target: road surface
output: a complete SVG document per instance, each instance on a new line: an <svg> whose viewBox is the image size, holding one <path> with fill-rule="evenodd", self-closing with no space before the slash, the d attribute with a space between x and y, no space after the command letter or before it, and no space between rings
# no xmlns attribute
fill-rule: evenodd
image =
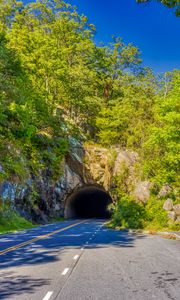
<svg viewBox="0 0 180 300"><path fill-rule="evenodd" d="M22 232L0 236L0 299L35 300L51 300L55 299L64 300L130 300L146 300L150 299L165 300L180 300L180 242L178 241L165 239L158 236L139 234L133 234L126 231L116 231L108 229L103 226L104 220L72 220L43 226Z"/></svg>

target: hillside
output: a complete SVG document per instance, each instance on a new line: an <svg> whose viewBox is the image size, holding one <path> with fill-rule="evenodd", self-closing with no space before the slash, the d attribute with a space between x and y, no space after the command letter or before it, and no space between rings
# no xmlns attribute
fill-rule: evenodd
<svg viewBox="0 0 180 300"><path fill-rule="evenodd" d="M113 38L111 44L99 46L94 42L95 26L89 23L87 17L80 15L74 7L61 1L40 1L25 5L17 1L5 1L0 3L0 219L0 227L8 211L12 215L17 213L32 222L45 224L51 217L62 217L64 213L63 200L70 192L74 192L73 188L65 188L62 195L59 185L67 183L73 171L72 180L78 179L85 164L87 173L81 177L82 184L97 183L96 175L101 177L110 174L110 185L98 182L114 198L111 207L111 226L116 227L162 229L178 230L180 225L179 174L179 119L180 71L176 70L157 76L149 67L143 67L139 49L132 44L125 44L121 38ZM140 182L147 185L139 190L147 189L148 195L146 199L137 196ZM118 172L113 173L118 155L125 155ZM132 162L127 153L134 154L136 159ZM77 145L82 154L77 153ZM92 163L96 174L91 170ZM103 163L99 165L99 157ZM92 178L87 176L90 171Z"/></svg>

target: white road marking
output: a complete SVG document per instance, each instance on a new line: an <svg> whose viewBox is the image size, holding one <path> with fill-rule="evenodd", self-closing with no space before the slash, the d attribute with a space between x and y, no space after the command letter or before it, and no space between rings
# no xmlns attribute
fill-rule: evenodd
<svg viewBox="0 0 180 300"><path fill-rule="evenodd" d="M61 275L66 275L68 273L69 269L70 268L65 268Z"/></svg>
<svg viewBox="0 0 180 300"><path fill-rule="evenodd" d="M53 293L53 291L48 291L44 298L42 299L45 300L49 300Z"/></svg>
<svg viewBox="0 0 180 300"><path fill-rule="evenodd" d="M78 259L79 255L75 255L73 259L76 260Z"/></svg>

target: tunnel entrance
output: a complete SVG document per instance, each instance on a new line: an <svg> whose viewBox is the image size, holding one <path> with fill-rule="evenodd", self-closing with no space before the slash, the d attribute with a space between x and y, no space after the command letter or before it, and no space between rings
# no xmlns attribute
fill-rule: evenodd
<svg viewBox="0 0 180 300"><path fill-rule="evenodd" d="M106 218L110 217L110 213L108 210L108 206L112 201L112 200L110 196L103 188L95 186L86 186L82 188L81 188L76 191L66 200L65 211L64 216L65 214L65 218Z"/></svg>

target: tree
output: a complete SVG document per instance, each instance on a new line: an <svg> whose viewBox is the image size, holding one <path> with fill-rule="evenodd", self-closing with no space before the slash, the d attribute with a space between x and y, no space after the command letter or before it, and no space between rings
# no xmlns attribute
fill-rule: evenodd
<svg viewBox="0 0 180 300"><path fill-rule="evenodd" d="M169 75L169 91L166 90L166 86L162 90L162 94L158 94L155 101L154 105L153 110L154 115L152 124L149 124L146 131L146 139L143 145L144 152L143 155L145 169L149 177L154 178L153 180L161 184L169 183L173 185L178 189L179 181L179 166L180 162L179 151L179 123L180 119L179 106L180 82L180 72L177 70L173 72L166 75L166 79Z"/></svg>
<svg viewBox="0 0 180 300"><path fill-rule="evenodd" d="M156 0L156 1L160 2L164 5L169 8L174 8L177 16L180 16L180 1L178 0ZM147 3L151 1L152 0L135 0L139 3Z"/></svg>
<svg viewBox="0 0 180 300"><path fill-rule="evenodd" d="M156 84L154 76L151 71L147 69L148 70L143 70L138 74L123 74L118 78L114 84L114 89L112 98L109 100L108 105L104 106L97 117L97 125L99 129L99 133L98 134L102 143L107 145L112 144L123 146L123 148L140 149L141 145L145 138L145 129L152 120L152 109L154 101L155 89Z"/></svg>
<svg viewBox="0 0 180 300"><path fill-rule="evenodd" d="M177 93L179 82L179 73L168 74L159 82L150 69L141 67L141 60L138 49L132 44L127 45L119 38L113 38L112 44L99 46L93 42L94 28L84 15L79 15L74 7L60 0L50 0L33 2L26 5L15 0L0 1L0 121L1 147L7 148L5 140L20 148L28 159L28 163L34 161L34 165L41 161L41 165L53 165L64 153L66 146L59 142L63 140L67 145L70 135L80 139L88 139L108 145L117 145L137 151L140 155L144 163L144 171L147 176L171 181L176 172L175 168L177 155L174 149L176 133L177 105ZM158 157L162 154L164 158L163 170ZM168 109L174 111L168 114ZM171 162L170 168L167 161ZM172 172L167 171L171 168Z"/></svg>

